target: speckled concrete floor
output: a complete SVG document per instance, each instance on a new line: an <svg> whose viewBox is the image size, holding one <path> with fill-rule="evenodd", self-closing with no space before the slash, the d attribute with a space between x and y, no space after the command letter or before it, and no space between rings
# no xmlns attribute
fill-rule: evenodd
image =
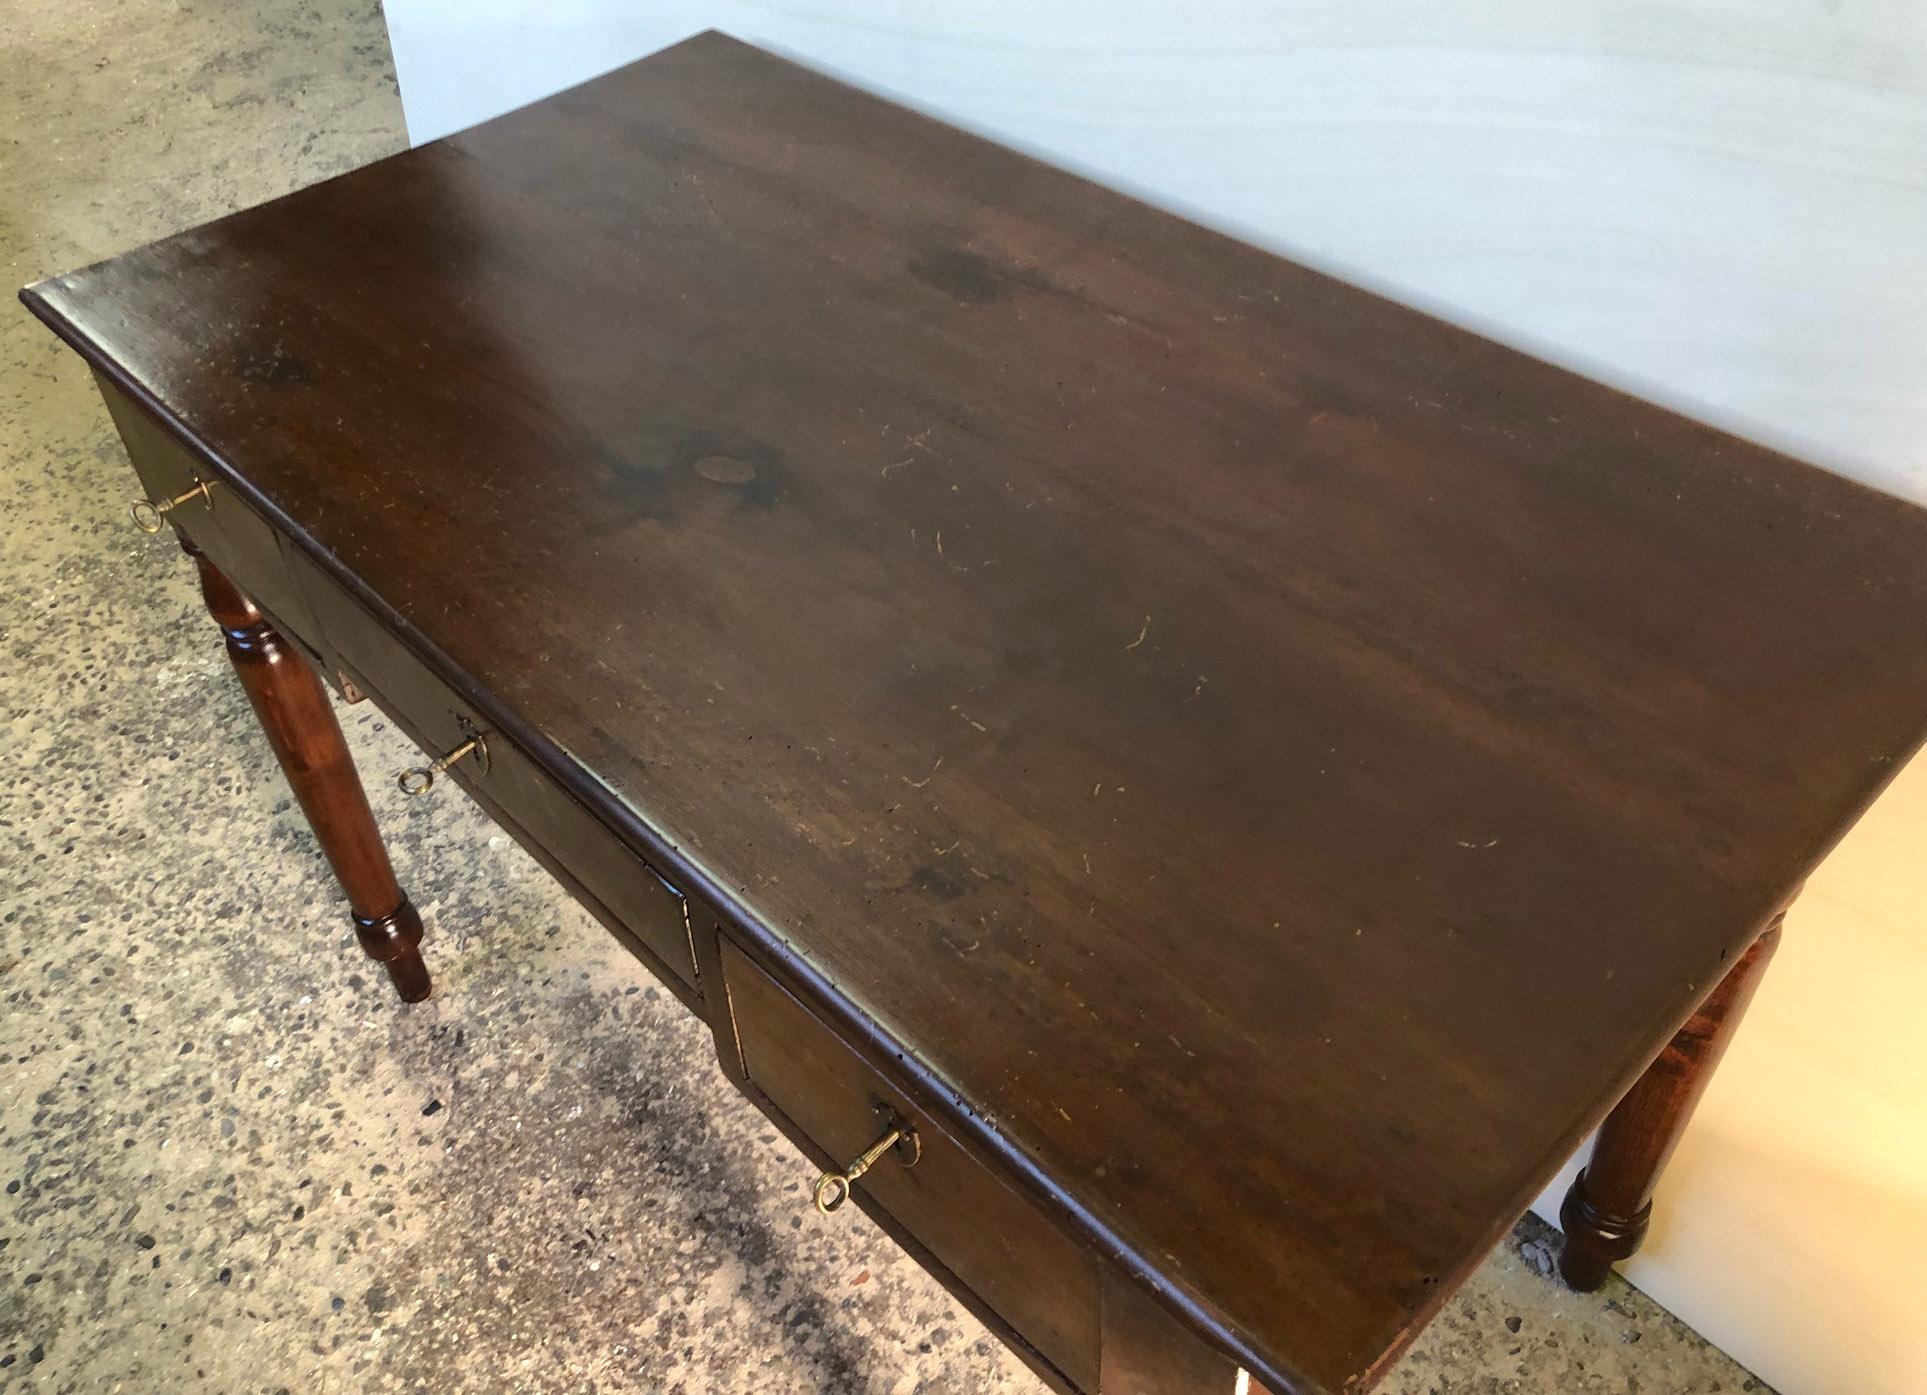
<svg viewBox="0 0 1927 1395"><path fill-rule="evenodd" d="M808 1167L725 1083L699 1028L458 793L406 806L384 777L369 782L403 877L428 917L438 996L404 1010L357 953L323 863L254 728L176 550L128 530L120 510L134 482L79 363L15 306L1 313L0 731L0 1051L0 1391L313 1392L1035 1392L1040 1386L940 1290L855 1216L819 1219L807 1207ZM403 129L379 13L370 0L144 4L8 0L0 10L0 248L15 286L321 178L400 147ZM1574 1298L1546 1279L1553 1236L1528 1223L1497 1253L1385 1385L1398 1395L1492 1392L1721 1392L1763 1388L1630 1288ZM352 746L376 776L403 765L412 753L365 705L345 711Z"/></svg>

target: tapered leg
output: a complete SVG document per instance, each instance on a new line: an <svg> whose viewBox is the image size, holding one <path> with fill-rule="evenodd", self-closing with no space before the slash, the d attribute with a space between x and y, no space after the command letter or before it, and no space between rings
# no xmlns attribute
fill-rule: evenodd
<svg viewBox="0 0 1927 1395"><path fill-rule="evenodd" d="M183 543L197 565L206 606L224 631L228 654L294 793L349 900L359 941L366 954L383 964L404 1002L428 998L432 984L418 948L423 933L419 915L400 889L325 689L306 659L278 633L254 603L192 545Z"/></svg>
<svg viewBox="0 0 1927 1395"><path fill-rule="evenodd" d="M1649 1225L1654 1189L1762 977L1780 938L1782 917L1777 915L1663 1052L1615 1108L1600 1129L1588 1163L1573 1184L1560 1210L1565 1239L1560 1269L1569 1287L1590 1292L1601 1286L1614 1264L1636 1253Z"/></svg>

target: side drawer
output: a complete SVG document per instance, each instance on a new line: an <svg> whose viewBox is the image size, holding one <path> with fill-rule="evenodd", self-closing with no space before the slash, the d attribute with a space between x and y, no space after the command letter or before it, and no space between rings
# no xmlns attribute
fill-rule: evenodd
<svg viewBox="0 0 1927 1395"><path fill-rule="evenodd" d="M895 1091L822 1021L725 937L720 950L729 1009L748 1079L801 1133L842 1166L877 1139L882 1119L894 1114L914 1126L920 1146L915 1163L907 1167L888 1154L860 1179L855 1189L881 1208L1078 1390L1098 1390L1100 1311L1095 1264L1034 1207Z"/></svg>
<svg viewBox="0 0 1927 1395"><path fill-rule="evenodd" d="M207 481L207 496L185 502L166 515L176 528L281 626L291 638L311 643L315 627L313 615L288 563L290 548L280 534L144 412L98 374L97 383L148 499L171 499Z"/></svg>
<svg viewBox="0 0 1927 1395"><path fill-rule="evenodd" d="M692 992L698 979L685 898L594 814L538 766L510 738L479 727L457 697L337 583L299 554L290 554L297 579L318 620L318 639L326 659L381 705L433 757L453 749L478 732L484 739L487 761L471 757L452 766L450 774L496 807L533 848L553 860Z"/></svg>

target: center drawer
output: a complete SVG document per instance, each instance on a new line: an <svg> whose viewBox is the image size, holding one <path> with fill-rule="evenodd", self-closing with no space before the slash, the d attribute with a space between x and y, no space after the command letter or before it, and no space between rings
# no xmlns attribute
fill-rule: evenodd
<svg viewBox="0 0 1927 1395"><path fill-rule="evenodd" d="M880 1207L1078 1390L1098 1390L1099 1312L1097 1274L1090 1260L1033 1206L894 1090L826 1024L724 937L721 956L729 1010L748 1080L805 1136L841 1167L874 1143L888 1119L900 1119L915 1128L918 1146L914 1163L905 1167L897 1154L886 1155L856 1182L856 1192Z"/></svg>
<svg viewBox="0 0 1927 1395"><path fill-rule="evenodd" d="M504 734L488 731L458 697L342 587L296 550L289 547L290 565L316 619L323 657L375 700L432 758L453 750L473 735L482 735L487 757L469 756L451 767L449 774L499 813L499 821L542 860L552 861L613 920L692 992L698 979L686 899L614 832Z"/></svg>

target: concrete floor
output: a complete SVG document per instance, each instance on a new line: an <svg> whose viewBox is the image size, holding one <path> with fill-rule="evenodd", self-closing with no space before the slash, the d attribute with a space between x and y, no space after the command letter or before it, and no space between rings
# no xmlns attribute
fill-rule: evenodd
<svg viewBox="0 0 1927 1395"><path fill-rule="evenodd" d="M135 483L79 362L12 304L0 311L0 639L0 1052L0 1392L788 1392L830 1395L1039 1391L1037 1383L942 1292L854 1214L823 1220L807 1204L810 1169L724 1082L698 1026L458 793L406 803L386 776L413 754L367 705L343 713L403 878L428 918L436 998L404 1010L354 949L343 904L255 729L176 549L130 531L121 510ZM113 5L85 0L0 2L0 249L12 285L77 266L400 149L404 133L379 12L370 0ZM1528 1222L1496 1253L1382 1388L1397 1395L1754 1391L1758 1382L1623 1283L1577 1298L1546 1278L1556 1236Z"/></svg>

